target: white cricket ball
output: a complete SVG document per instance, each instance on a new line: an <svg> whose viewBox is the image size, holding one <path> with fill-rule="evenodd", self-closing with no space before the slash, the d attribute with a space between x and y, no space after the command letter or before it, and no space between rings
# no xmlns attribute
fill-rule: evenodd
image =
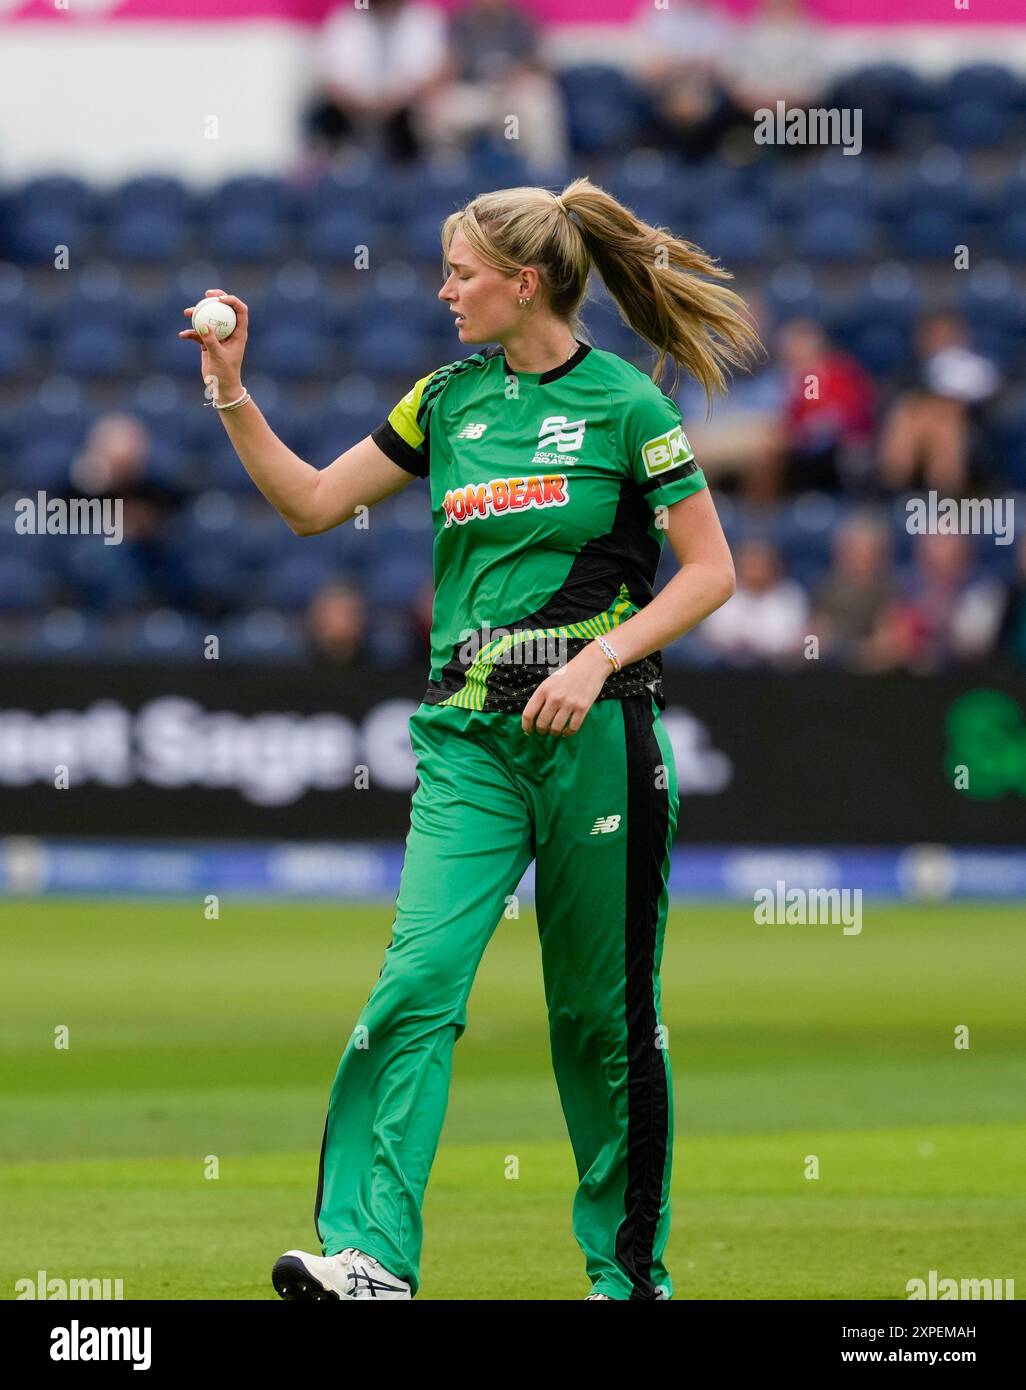
<svg viewBox="0 0 1026 1390"><path fill-rule="evenodd" d="M206 324L214 330L218 339L223 341L231 335L237 325L237 316L233 307L218 298L211 296L203 299L195 306L191 320L192 328L198 332L201 324Z"/></svg>

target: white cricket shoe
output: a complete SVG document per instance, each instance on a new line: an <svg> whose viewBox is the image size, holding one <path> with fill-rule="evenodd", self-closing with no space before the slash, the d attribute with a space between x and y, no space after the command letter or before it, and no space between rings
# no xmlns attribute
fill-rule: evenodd
<svg viewBox="0 0 1026 1390"><path fill-rule="evenodd" d="M277 1260L272 1271L272 1285L282 1299L304 1301L364 1299L412 1299L409 1283L392 1275L374 1258L355 1248L347 1248L333 1256L324 1257L297 1250L288 1251Z"/></svg>

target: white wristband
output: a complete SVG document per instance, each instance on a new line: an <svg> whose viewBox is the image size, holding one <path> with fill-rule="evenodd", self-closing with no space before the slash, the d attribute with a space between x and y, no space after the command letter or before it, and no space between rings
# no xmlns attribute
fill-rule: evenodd
<svg viewBox="0 0 1026 1390"><path fill-rule="evenodd" d="M245 387L241 396L235 401L225 405L220 405L215 401L208 402L218 410L231 410L236 408L251 398L248 391Z"/></svg>

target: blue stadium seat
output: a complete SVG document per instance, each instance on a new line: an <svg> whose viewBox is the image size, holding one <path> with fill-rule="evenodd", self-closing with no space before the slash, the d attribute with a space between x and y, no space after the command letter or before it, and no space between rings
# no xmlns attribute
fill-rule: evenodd
<svg viewBox="0 0 1026 1390"><path fill-rule="evenodd" d="M963 160L954 150L945 148L928 152L915 171L890 181L878 200L877 213L884 220L898 225L915 212L943 212L961 221L969 219L974 213L979 191L967 171Z"/></svg>
<svg viewBox="0 0 1026 1390"><path fill-rule="evenodd" d="M913 208L895 230L893 240L893 251L899 256L914 260L945 260L953 264L957 246L965 244L966 223L951 212L940 208Z"/></svg>
<svg viewBox="0 0 1026 1390"><path fill-rule="evenodd" d="M392 553L369 569L367 582L369 591L373 596L375 603L385 607L408 608L415 593L431 572L421 557L396 554Z"/></svg>
<svg viewBox="0 0 1026 1390"><path fill-rule="evenodd" d="M11 480L21 487L34 490L38 489L57 494L69 486L69 471L75 450L67 441L44 434L22 443L12 459Z"/></svg>
<svg viewBox="0 0 1026 1390"><path fill-rule="evenodd" d="M262 332L256 332L247 345L247 362L251 374L255 371L266 373L276 381L305 381L333 375L335 370L333 344L326 335L301 322L275 322L267 325Z"/></svg>
<svg viewBox="0 0 1026 1390"><path fill-rule="evenodd" d="M852 353L872 375L885 377L897 372L909 362L912 351L912 335L910 326L894 323L881 322L866 324L853 335L850 345Z"/></svg>
<svg viewBox="0 0 1026 1390"><path fill-rule="evenodd" d="M293 190L291 196L293 213L299 222L312 222L329 212L350 210L376 217L387 212L391 205L391 195L399 193L402 181L392 177L388 171L378 167L368 158L328 172L308 186Z"/></svg>
<svg viewBox="0 0 1026 1390"><path fill-rule="evenodd" d="M211 217L211 222L216 221L221 212L230 210L258 214L282 221L291 219L299 212L300 194L282 179L272 176L249 174L231 177L208 193L204 193L198 200Z"/></svg>
<svg viewBox="0 0 1026 1390"><path fill-rule="evenodd" d="M32 178L12 191L12 210L31 208L41 211L66 213L80 220L88 220L96 215L98 195L88 183L72 175L62 174L51 174Z"/></svg>
<svg viewBox="0 0 1026 1390"><path fill-rule="evenodd" d="M101 412L89 405L57 411L31 401L12 412L7 423L12 449L27 448L38 438L45 438L51 441L62 441L68 445L69 449L77 447L83 442L89 428Z"/></svg>
<svg viewBox="0 0 1026 1390"><path fill-rule="evenodd" d="M113 222L130 213L147 212L164 217L172 221L185 221L192 216L193 198L201 204L208 195L205 190L191 191L183 181L172 176L155 174L130 177L107 195L104 210L108 221Z"/></svg>
<svg viewBox="0 0 1026 1390"><path fill-rule="evenodd" d="M336 570L328 561L308 550L305 555L294 555L280 563L267 569L257 582L253 597L257 604L291 611L304 609L317 591L338 577Z"/></svg>
<svg viewBox="0 0 1026 1390"><path fill-rule="evenodd" d="M0 379L15 379L25 374L30 363L30 348L26 332L19 327L17 321L0 323Z"/></svg>
<svg viewBox="0 0 1026 1390"><path fill-rule="evenodd" d="M252 589L252 576L225 554L208 550L185 554L182 558L183 585L189 600L196 607L230 610L236 609L248 602Z"/></svg>
<svg viewBox="0 0 1026 1390"><path fill-rule="evenodd" d="M402 253L416 266L437 268L440 276L442 263L441 227L445 215L430 208L415 208L403 230L401 240Z"/></svg>
<svg viewBox="0 0 1026 1390"><path fill-rule="evenodd" d="M100 322L94 324L74 327L60 333L54 347L52 360L55 369L76 378L99 379L123 376L136 360L136 344L131 335L125 332L118 323Z"/></svg>
<svg viewBox="0 0 1026 1390"><path fill-rule="evenodd" d="M996 216L1015 211L1026 211L1026 164L1021 163L1015 171L1008 174L998 190L995 209Z"/></svg>
<svg viewBox="0 0 1026 1390"><path fill-rule="evenodd" d="M578 155L592 155L623 150L634 143L638 134L641 99L626 74L619 68L601 65L587 65L560 71L558 78L566 103L568 130L571 147Z"/></svg>
<svg viewBox="0 0 1026 1390"><path fill-rule="evenodd" d="M115 613L147 602L150 596L150 587L145 566L136 547L127 540L117 545L105 545L102 537L90 535L63 537L62 574L88 610L94 612Z"/></svg>
<svg viewBox="0 0 1026 1390"><path fill-rule="evenodd" d="M961 310L970 324L1000 328L1012 332L1021 332L1021 325L1026 317L1026 296L1017 288L1008 270L999 263L993 262L959 277L960 289L959 303Z"/></svg>
<svg viewBox="0 0 1026 1390"><path fill-rule="evenodd" d="M87 226L67 209L39 209L27 207L14 210L10 215L2 243L8 256L15 261L34 266L54 266L58 247L82 247L86 242Z"/></svg>
<svg viewBox="0 0 1026 1390"><path fill-rule="evenodd" d="M308 221L302 231L302 253L319 263L330 265L354 266L359 247L367 246L371 263L382 242L381 225L370 213L350 207L325 211Z"/></svg>
<svg viewBox="0 0 1026 1390"><path fill-rule="evenodd" d="M34 660L63 660L72 658L78 661L104 660L106 656L103 628L97 614L61 608L47 614L39 623L33 624L25 643L24 654Z"/></svg>
<svg viewBox="0 0 1026 1390"><path fill-rule="evenodd" d="M114 258L138 265L156 266L180 259L184 252L185 227L162 212L148 209L137 209L118 216L108 230L107 253Z"/></svg>
<svg viewBox="0 0 1026 1390"><path fill-rule="evenodd" d="M715 210L701 225L698 239L703 249L729 269L732 265L757 263L767 258L771 245L770 233L763 218L749 204L739 204Z"/></svg>
<svg viewBox="0 0 1026 1390"><path fill-rule="evenodd" d="M0 556L0 612L7 614L44 612L53 604L58 588L55 576L49 571L35 564L31 558L20 553L28 548L24 546L25 537L4 537L7 555Z"/></svg>
<svg viewBox="0 0 1026 1390"><path fill-rule="evenodd" d="M274 610L256 610L232 617L221 624L220 658L225 661L267 661L275 663L304 660L309 649L305 632L297 623Z"/></svg>
<svg viewBox="0 0 1026 1390"><path fill-rule="evenodd" d="M144 614L134 615L118 629L112 654L124 659L140 661L184 661L201 659L208 626L194 617L174 609L162 608Z"/></svg>
<svg viewBox="0 0 1026 1390"><path fill-rule="evenodd" d="M1017 210L1006 212L991 230L990 243L993 249L1001 256L1013 261L1021 263L1026 257L1026 207Z"/></svg>
<svg viewBox="0 0 1026 1390"><path fill-rule="evenodd" d="M388 323L383 324L371 323L358 329L343 349L352 369L364 372L374 378L409 380L410 385L424 373L425 369L421 346L417 338L400 324Z"/></svg>
<svg viewBox="0 0 1026 1390"><path fill-rule="evenodd" d="M979 101L990 102L1003 109L1009 110L1014 108L1020 98L1022 87L1021 81L1009 68L993 63L977 63L960 67L940 82L939 91L941 106L950 108L959 102L968 101Z"/></svg>
<svg viewBox="0 0 1026 1390"><path fill-rule="evenodd" d="M926 78L914 68L891 62L863 66L849 76L855 90L871 88L889 93L897 110L914 114L925 114L935 111L942 102L943 98L937 85Z"/></svg>
<svg viewBox="0 0 1026 1390"><path fill-rule="evenodd" d="M872 242L872 231L870 222L854 209L827 207L809 213L800 220L794 231L794 250L799 257L818 263L862 260L870 253Z"/></svg>
<svg viewBox="0 0 1026 1390"><path fill-rule="evenodd" d="M348 412L331 416L327 422L319 422L313 431L309 451L304 457L315 466L322 468L330 464L340 455L370 434L382 421L396 402L382 409L372 408L362 412Z"/></svg>
<svg viewBox="0 0 1026 1390"><path fill-rule="evenodd" d="M832 331L844 341L866 330L881 326L890 326L909 333L923 306L923 297L920 287L904 266L894 263L885 263L875 267L866 284L855 292L832 317Z"/></svg>
<svg viewBox="0 0 1026 1390"><path fill-rule="evenodd" d="M203 234L206 251L220 261L231 263L256 264L278 260L285 254L287 245L287 228L279 218L273 214L250 209L229 207L224 214L214 217Z"/></svg>
<svg viewBox="0 0 1026 1390"><path fill-rule="evenodd" d="M946 142L961 148L973 150L992 149L1000 147L1007 138L1011 127L1011 111L988 99L964 99L943 111L939 121L939 136Z"/></svg>
<svg viewBox="0 0 1026 1390"><path fill-rule="evenodd" d="M29 180L11 191L4 210L4 230L0 237L0 254L33 264L53 264L57 245L82 247L96 212L97 197L83 181L68 175L48 175Z"/></svg>
<svg viewBox="0 0 1026 1390"><path fill-rule="evenodd" d="M192 481L192 460L181 441L172 435L151 435L147 458L147 476L156 483L173 488L190 488Z"/></svg>

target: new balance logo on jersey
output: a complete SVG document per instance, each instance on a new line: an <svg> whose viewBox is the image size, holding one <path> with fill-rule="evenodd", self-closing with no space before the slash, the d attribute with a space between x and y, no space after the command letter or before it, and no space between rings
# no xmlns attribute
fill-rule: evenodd
<svg viewBox="0 0 1026 1390"><path fill-rule="evenodd" d="M581 419L570 423L565 416L550 416L543 421L539 430L537 449L543 451L554 449L561 453L575 453L582 448L587 421Z"/></svg>
<svg viewBox="0 0 1026 1390"><path fill-rule="evenodd" d="M459 432L456 437L468 439L480 439L487 428L487 424L483 423L468 423Z"/></svg>
<svg viewBox="0 0 1026 1390"><path fill-rule="evenodd" d="M444 526L448 528L453 522L460 524L479 518L527 508L538 508L567 505L568 499L568 480L565 474L545 474L538 476L493 479L486 483L468 485L447 491L443 500Z"/></svg>
<svg viewBox="0 0 1026 1390"><path fill-rule="evenodd" d="M615 832L619 827L621 819L621 814L612 814L604 817L601 816L597 818L590 832L591 835Z"/></svg>
<svg viewBox="0 0 1026 1390"><path fill-rule="evenodd" d="M665 434L651 439L642 446L642 454L646 475L655 476L693 459L693 452L681 426L678 425Z"/></svg>

